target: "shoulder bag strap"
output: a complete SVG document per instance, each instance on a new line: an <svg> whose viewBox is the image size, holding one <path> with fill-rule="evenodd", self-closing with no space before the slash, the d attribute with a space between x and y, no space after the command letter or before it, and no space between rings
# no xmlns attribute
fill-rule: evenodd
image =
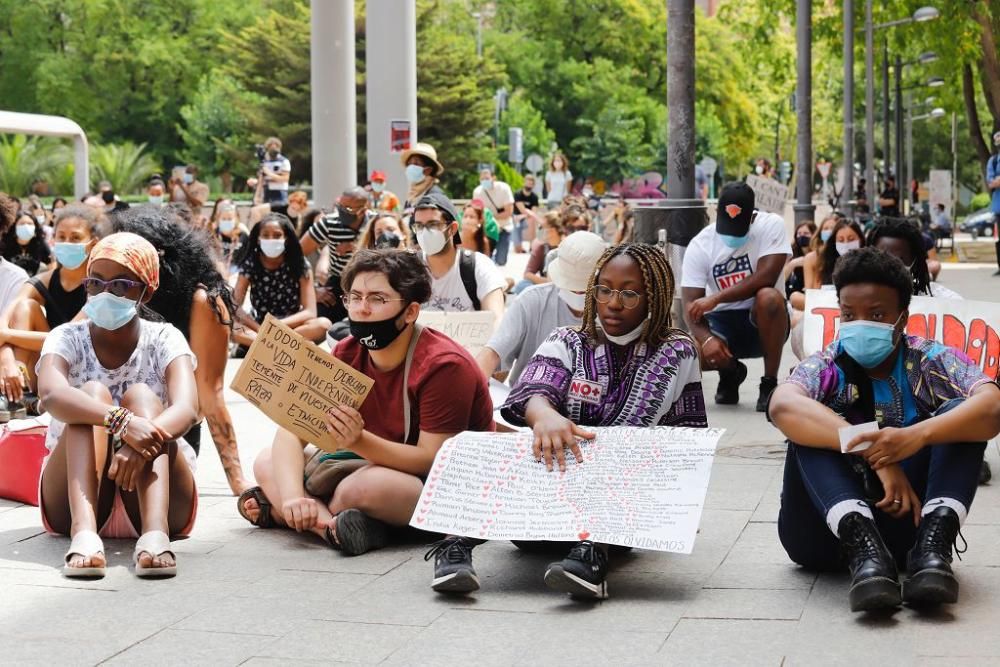
<svg viewBox="0 0 1000 667"><path fill-rule="evenodd" d="M416 345L419 338L423 330L422 326L414 322L414 331L408 347L404 364L403 381L403 407L404 429L404 443L409 439L411 424L411 408L408 387L408 379Z"/></svg>

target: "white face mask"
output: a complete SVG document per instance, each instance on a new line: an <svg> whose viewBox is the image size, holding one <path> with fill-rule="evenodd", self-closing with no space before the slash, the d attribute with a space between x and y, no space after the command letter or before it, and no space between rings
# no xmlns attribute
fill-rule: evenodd
<svg viewBox="0 0 1000 667"><path fill-rule="evenodd" d="M161 195L148 195L148 203L154 206L159 206L163 204L164 197Z"/></svg>
<svg viewBox="0 0 1000 667"><path fill-rule="evenodd" d="M852 250L860 249L860 241L854 240L855 241L843 242L835 242L837 253L842 256L846 254Z"/></svg>
<svg viewBox="0 0 1000 667"><path fill-rule="evenodd" d="M758 164L755 168L755 173L758 175L762 175L764 171L764 170L763 166L759 165Z"/></svg>
<svg viewBox="0 0 1000 667"><path fill-rule="evenodd" d="M447 239L444 232L438 230L428 229L424 229L416 232L417 241L422 251L428 256L435 255L442 251L447 243Z"/></svg>
<svg viewBox="0 0 1000 667"><path fill-rule="evenodd" d="M35 216L35 220L41 225L45 224L46 220L45 216L43 214L39 214Z"/></svg>
<svg viewBox="0 0 1000 667"><path fill-rule="evenodd" d="M232 232L235 227L235 220L231 219L220 219L218 225L219 231L224 234L228 234Z"/></svg>
<svg viewBox="0 0 1000 667"><path fill-rule="evenodd" d="M619 336L615 336L608 333L606 329L603 325L601 327L607 340L620 346L625 346L630 344L637 340L641 336L645 322L644 321L631 331L625 334Z"/></svg>
<svg viewBox="0 0 1000 667"><path fill-rule="evenodd" d="M573 310L579 312L584 310L586 303L586 294L581 294L568 290L559 288L559 296L562 301Z"/></svg>
<svg viewBox="0 0 1000 667"><path fill-rule="evenodd" d="M261 239L259 242L260 248L264 255L272 259L275 259L281 256L285 250L285 239Z"/></svg>

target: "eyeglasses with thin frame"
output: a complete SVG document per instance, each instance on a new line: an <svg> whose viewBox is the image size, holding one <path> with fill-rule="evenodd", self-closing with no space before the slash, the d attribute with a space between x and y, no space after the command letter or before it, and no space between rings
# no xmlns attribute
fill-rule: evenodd
<svg viewBox="0 0 1000 667"><path fill-rule="evenodd" d="M95 296L106 291L118 297L125 297L134 290L138 290L146 287L145 283L122 278L114 279L107 281L92 277L87 277L82 282L86 292L90 296Z"/></svg>
<svg viewBox="0 0 1000 667"><path fill-rule="evenodd" d="M623 307L627 309L632 309L638 306L643 294L632 290L615 290L603 285L595 285L595 298L597 302L604 304L608 304L617 296Z"/></svg>
<svg viewBox="0 0 1000 667"><path fill-rule="evenodd" d="M444 221L439 220L437 221L429 221L424 223L416 222L411 223L411 228L414 232L414 233L426 230L431 230L442 231L447 227L448 223Z"/></svg>
<svg viewBox="0 0 1000 667"><path fill-rule="evenodd" d="M350 309L355 309L361 307L365 302L371 310L378 310L384 307L390 302L403 301L407 300L403 298L387 298L380 294L363 295L351 293L341 297L343 304Z"/></svg>

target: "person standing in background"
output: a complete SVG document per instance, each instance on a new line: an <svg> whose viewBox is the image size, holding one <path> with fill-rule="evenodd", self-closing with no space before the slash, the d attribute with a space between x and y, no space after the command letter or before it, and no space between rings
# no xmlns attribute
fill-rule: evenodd
<svg viewBox="0 0 1000 667"><path fill-rule="evenodd" d="M386 181L386 176L384 172L377 170L373 170L370 176L369 208L373 211L379 211L398 212L400 208L400 202L397 196L393 193L385 189Z"/></svg>
<svg viewBox="0 0 1000 667"><path fill-rule="evenodd" d="M566 196L570 194L573 178L572 174L569 170L569 163L566 157L561 153L555 153L551 159L549 169L546 173L545 178L546 202L549 208L558 207Z"/></svg>
<svg viewBox="0 0 1000 667"><path fill-rule="evenodd" d="M288 203L288 192L291 168L290 161L281 153L282 141L276 137L268 137L264 144L264 153L260 163L258 177L247 179L247 185L255 190L255 202L276 205L284 205ZM258 186L262 186L258 198L257 191Z"/></svg>
<svg viewBox="0 0 1000 667"><path fill-rule="evenodd" d="M1000 276L1000 131L993 134L994 154L987 162L986 183L991 196L991 211L994 217L994 238L998 239L995 244L998 269L993 275Z"/></svg>
<svg viewBox="0 0 1000 667"><path fill-rule="evenodd" d="M531 248L531 242L536 238L536 224L539 220L535 212L539 204L539 197L534 191L536 185L535 176L527 173L524 177L523 187L514 196L514 249L517 254L526 252L523 244L527 242Z"/></svg>
<svg viewBox="0 0 1000 667"><path fill-rule="evenodd" d="M493 251L493 260L497 266L506 266L510 244L510 239L514 226L513 216L514 204L514 196L509 184L496 179L491 168L483 168L480 173L480 185L473 191L473 199L482 200L495 217L500 232L498 241Z"/></svg>

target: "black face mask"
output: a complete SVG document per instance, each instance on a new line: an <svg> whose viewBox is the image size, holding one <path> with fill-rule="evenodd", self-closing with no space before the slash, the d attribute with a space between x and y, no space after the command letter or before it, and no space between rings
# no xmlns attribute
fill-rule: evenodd
<svg viewBox="0 0 1000 667"><path fill-rule="evenodd" d="M353 224L357 222L360 217L360 214L356 214L351 212L341 205L337 205L339 219L343 221L348 224Z"/></svg>
<svg viewBox="0 0 1000 667"><path fill-rule="evenodd" d="M408 324L401 329L397 327L396 320L402 315L406 307L396 315L382 321L356 321L351 319L349 323L351 335L365 348L371 350L381 350L392 344L402 333Z"/></svg>
<svg viewBox="0 0 1000 667"><path fill-rule="evenodd" d="M401 244L402 240L400 236L392 232L383 232L377 239L375 242L375 249L387 249L398 248Z"/></svg>

